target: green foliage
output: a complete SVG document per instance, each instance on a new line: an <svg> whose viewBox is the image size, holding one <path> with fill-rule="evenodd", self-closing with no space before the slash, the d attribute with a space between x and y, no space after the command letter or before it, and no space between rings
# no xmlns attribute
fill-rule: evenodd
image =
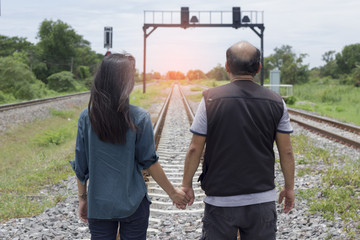
<svg viewBox="0 0 360 240"><path fill-rule="evenodd" d="M354 44L348 45L344 47L341 53L337 53L336 56L336 62L338 67L338 71L341 73L350 74L354 68L355 68L357 63L360 63L360 44L358 43L359 44Z"/></svg>
<svg viewBox="0 0 360 240"><path fill-rule="evenodd" d="M294 53L291 46L287 45L284 45L279 48L274 49L275 53L264 59L264 64L265 78L269 78L269 71L277 67L281 72L281 82L285 84L289 84L304 83L308 82L309 78L309 74L308 65L303 65L303 60L308 54L301 54L298 56Z"/></svg>
<svg viewBox="0 0 360 240"><path fill-rule="evenodd" d="M56 116L60 117L64 119L72 119L74 116L74 111L56 110L58 109L50 109L50 113L52 116Z"/></svg>
<svg viewBox="0 0 360 240"><path fill-rule="evenodd" d="M48 83L48 87L53 90L60 92L75 91L76 89L76 83L72 73L67 71L62 71L64 72L61 72L53 74L47 78Z"/></svg>
<svg viewBox="0 0 360 240"><path fill-rule="evenodd" d="M360 101L360 89L350 85L341 85L338 80L329 77L318 79L316 82L294 86L293 91L294 95L298 100L292 107L298 108L311 111L315 111L320 114L324 115L344 121L351 122L360 125L360 105L358 104Z"/></svg>
<svg viewBox="0 0 360 240"><path fill-rule="evenodd" d="M229 80L229 77L226 71L226 69L219 64L207 73L206 74L207 78L212 79L219 80L217 81L225 80Z"/></svg>
<svg viewBox="0 0 360 240"><path fill-rule="evenodd" d="M187 96L187 99L194 102L200 102L203 96L202 93L198 93L196 94L192 94Z"/></svg>
<svg viewBox="0 0 360 240"><path fill-rule="evenodd" d="M190 90L193 91L201 91L205 90L201 87L197 86L193 87L191 87Z"/></svg>
<svg viewBox="0 0 360 240"><path fill-rule="evenodd" d="M40 40L38 46L41 50L41 58L46 61L47 69L48 69L47 76L62 71L69 71L71 66L72 58L76 56L77 51L76 48L89 47L89 42L83 39L81 35L76 34L75 30L65 23L60 20L55 21L49 20L44 20L41 24L37 36Z"/></svg>
<svg viewBox="0 0 360 240"><path fill-rule="evenodd" d="M27 65L23 63L18 61L12 57L5 57L0 59L0 88L3 93L14 96L16 99L27 100L35 98L39 98L46 94L46 90L45 86L41 81L37 80Z"/></svg>
<svg viewBox="0 0 360 240"><path fill-rule="evenodd" d="M339 74L338 68L337 64L335 60L335 51L332 50L332 51L325 52L322 56L322 60L325 61L325 65L320 68L320 76L323 77L329 76L333 78L337 78Z"/></svg>
<svg viewBox="0 0 360 240"><path fill-rule="evenodd" d="M88 78L92 76L91 75L90 70L88 66L79 66L77 69L77 76L79 80L84 81Z"/></svg>
<svg viewBox="0 0 360 240"><path fill-rule="evenodd" d="M3 92L0 89L0 104L6 104L4 103L12 102L16 100L13 94L7 94Z"/></svg>
<svg viewBox="0 0 360 240"><path fill-rule="evenodd" d="M189 70L187 74L186 73L186 77L190 80L194 80L205 79L206 77L205 73L200 70Z"/></svg>
<svg viewBox="0 0 360 240"><path fill-rule="evenodd" d="M296 197L301 200L307 200L309 207L310 214L316 214L320 213L323 217L330 221L335 221L335 217L338 216L348 225L344 229L350 238L359 236L360 232L359 229L354 229L350 227L354 225L357 226L360 224L360 217L358 213L360 206L360 159L350 159L346 156L340 157L326 149L319 148L308 138L302 135L292 137L292 145L298 159L299 155L303 162L308 165L297 165L297 176L306 179L307 175L321 175L321 181L318 187L297 190ZM321 170L314 171L313 165L321 166Z"/></svg>
<svg viewBox="0 0 360 240"><path fill-rule="evenodd" d="M1 191L0 198L0 221L5 221L12 218L26 217L41 213L47 207L51 207L64 197L66 197L66 193L49 191L47 194L43 194L41 190L45 189L67 178L73 172L70 166L69 162L74 156L74 148L76 133L77 119L69 120L61 116L52 116L48 119L35 121L31 123L23 125L19 125L1 134L0 141L0 187ZM59 136L57 141L53 140L43 141L44 145L35 143L36 136L44 140L47 133L52 133L53 136L57 134L65 136L63 142L59 145L49 142L54 142L61 143ZM59 111L60 115L72 112L75 117L79 115L83 107L65 111Z"/></svg>
<svg viewBox="0 0 360 240"><path fill-rule="evenodd" d="M297 99L295 96L291 96L284 98L285 103L289 105L292 105L296 103Z"/></svg>
<svg viewBox="0 0 360 240"><path fill-rule="evenodd" d="M60 129L50 130L49 130L35 136L33 141L38 145L41 146L47 146L51 144L58 145L62 144L63 143L68 139L73 136L71 129L65 128L58 128Z"/></svg>
<svg viewBox="0 0 360 240"><path fill-rule="evenodd" d="M3 57L12 55L16 52L27 52L31 50L33 46L33 44L27 41L26 38L18 37L9 37L2 35L0 35L0 57L1 55Z"/></svg>

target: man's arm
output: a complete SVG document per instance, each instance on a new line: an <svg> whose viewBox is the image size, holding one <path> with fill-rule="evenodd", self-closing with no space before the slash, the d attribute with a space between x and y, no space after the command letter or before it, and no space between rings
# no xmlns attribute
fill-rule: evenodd
<svg viewBox="0 0 360 240"><path fill-rule="evenodd" d="M168 179L159 162L152 164L148 170L149 173L153 178L159 185L170 197L172 201L178 205L186 206L190 199L184 192L179 189L174 187Z"/></svg>
<svg viewBox="0 0 360 240"><path fill-rule="evenodd" d="M295 165L293 152L290 139L290 134L286 134L277 132L275 140L276 142L280 157L280 163L282 171L284 176L285 184L279 195L279 203L281 203L285 197L284 212L287 213L293 208L294 204L294 179Z"/></svg>
<svg viewBox="0 0 360 240"><path fill-rule="evenodd" d="M192 183L194 175L199 165L201 156L203 151L206 139L206 137L195 134L194 133L186 156L184 168L184 172L182 184L182 190L187 193L187 195L191 198L188 204L190 206L194 202L195 196L192 187Z"/></svg>

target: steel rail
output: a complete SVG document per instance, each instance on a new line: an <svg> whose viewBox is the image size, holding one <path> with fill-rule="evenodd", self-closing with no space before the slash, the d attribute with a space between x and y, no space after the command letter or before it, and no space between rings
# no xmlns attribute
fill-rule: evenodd
<svg viewBox="0 0 360 240"><path fill-rule="evenodd" d="M173 85L168 96L167 97L164 103L156 121L153 127L154 132L155 144L155 148L157 149L159 141L160 141L162 129L164 124L167 111L170 101L173 92L174 86L175 85Z"/></svg>
<svg viewBox="0 0 360 240"><path fill-rule="evenodd" d="M356 134L360 135L360 127L353 125L349 125L351 124L344 123L330 119L324 117L318 116L300 111L292 108L288 108L288 112L291 114L297 115L319 122L324 122L326 123L350 132L356 133Z"/></svg>
<svg viewBox="0 0 360 240"><path fill-rule="evenodd" d="M194 118L194 114L192 109L191 108L183 92L180 85L178 85L179 87L180 92L182 99L183 103L184 103L187 114L189 121L190 124L192 124Z"/></svg>
<svg viewBox="0 0 360 240"><path fill-rule="evenodd" d="M25 107L35 105L51 102L56 101L63 99L66 99L71 97L85 95L91 93L88 91L85 92L77 93L60 96L38 99L16 103L0 105L0 112L7 111L13 109Z"/></svg>
<svg viewBox="0 0 360 240"><path fill-rule="evenodd" d="M336 134L314 126L303 122L295 119L291 119L291 121L296 123L301 126L305 128L320 134L326 137L328 137L336 140L349 145L355 148L360 149L360 142L358 142L340 135Z"/></svg>

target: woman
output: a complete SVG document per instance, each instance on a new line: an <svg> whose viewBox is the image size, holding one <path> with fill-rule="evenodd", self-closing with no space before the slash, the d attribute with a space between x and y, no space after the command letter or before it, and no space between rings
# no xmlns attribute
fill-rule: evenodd
<svg viewBox="0 0 360 240"><path fill-rule="evenodd" d="M166 192L175 204L185 205L189 199L184 192L172 186L159 163L157 162L158 158L155 148L152 123L148 112L141 108L129 104L129 97L134 85L135 60L132 56L123 54L112 54L104 58L94 79L88 108L81 113L78 124L75 160L70 163L77 176L79 199L79 211L80 219L88 223L92 239L115 239L119 223L121 240L134 239L146 239L146 233L148 225L150 201L142 174L142 169L147 169L153 178ZM88 193L87 190L87 180L89 180Z"/></svg>

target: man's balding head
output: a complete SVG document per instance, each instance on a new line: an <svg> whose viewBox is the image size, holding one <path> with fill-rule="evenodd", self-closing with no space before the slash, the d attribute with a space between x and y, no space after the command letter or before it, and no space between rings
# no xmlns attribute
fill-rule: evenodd
<svg viewBox="0 0 360 240"><path fill-rule="evenodd" d="M230 73L234 75L250 75L255 76L258 71L259 67L260 59L260 51L255 47L249 43L244 41L242 41L235 44L228 49L226 53L227 61L228 68Z"/></svg>

